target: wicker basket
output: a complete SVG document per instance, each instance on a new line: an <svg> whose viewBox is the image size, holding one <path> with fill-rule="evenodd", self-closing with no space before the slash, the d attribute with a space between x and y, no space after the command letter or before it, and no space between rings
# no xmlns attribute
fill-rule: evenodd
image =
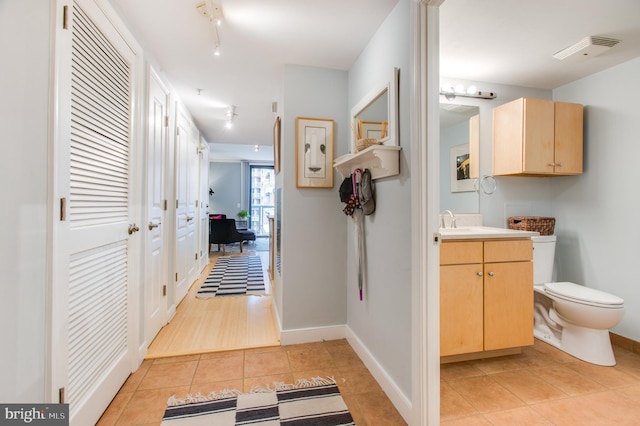
<svg viewBox="0 0 640 426"><path fill-rule="evenodd" d="M551 235L554 233L555 221L554 217L521 216L520 216L508 217L508 225L510 229L539 232L542 235Z"/></svg>
<svg viewBox="0 0 640 426"><path fill-rule="evenodd" d="M356 142L356 152L359 152L371 146L377 145L381 144L379 140L372 138L368 138L364 139L357 139Z"/></svg>

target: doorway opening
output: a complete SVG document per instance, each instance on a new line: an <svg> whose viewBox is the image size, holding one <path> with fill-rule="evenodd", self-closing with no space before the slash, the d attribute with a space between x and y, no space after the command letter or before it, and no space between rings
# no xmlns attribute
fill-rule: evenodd
<svg viewBox="0 0 640 426"><path fill-rule="evenodd" d="M269 217L274 217L274 206L275 176L273 166L251 165L250 168L250 227L258 237L265 237L269 235Z"/></svg>

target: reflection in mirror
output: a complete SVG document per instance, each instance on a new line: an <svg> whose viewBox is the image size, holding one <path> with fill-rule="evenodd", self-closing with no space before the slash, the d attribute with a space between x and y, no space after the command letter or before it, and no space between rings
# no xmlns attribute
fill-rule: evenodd
<svg viewBox="0 0 640 426"><path fill-rule="evenodd" d="M382 93L354 117L357 124L357 132L360 138L372 138L380 140L385 138L386 136L388 124L388 90L385 89Z"/></svg>
<svg viewBox="0 0 640 426"><path fill-rule="evenodd" d="M384 145L391 146L398 146L397 124L398 113L397 98L399 69L394 68L393 72L388 75L387 79L380 82L374 87L351 109L351 122L352 130L351 152L356 153L356 139L362 139L369 138L376 139Z"/></svg>
<svg viewBox="0 0 640 426"><path fill-rule="evenodd" d="M440 103L440 211L449 210L455 213L479 213L479 195L474 189L474 182L478 176L479 156L479 108L474 106Z"/></svg>

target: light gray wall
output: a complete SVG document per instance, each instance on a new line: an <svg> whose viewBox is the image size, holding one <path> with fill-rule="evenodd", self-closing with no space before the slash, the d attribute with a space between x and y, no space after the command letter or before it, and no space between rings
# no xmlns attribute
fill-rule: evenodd
<svg viewBox="0 0 640 426"><path fill-rule="evenodd" d="M285 107L282 124L282 172L278 176L277 184L283 187L282 220L282 257L281 288L276 287L276 292L281 291L282 307L279 311L284 330L346 324L346 220L338 194L340 182L339 175L334 173L334 188L296 188L295 129L296 117L326 118L334 120L334 143L336 147L346 146L349 134L347 103L347 73L343 71L291 65L286 65L284 69L283 102Z"/></svg>
<svg viewBox="0 0 640 426"><path fill-rule="evenodd" d="M0 1L0 55L4 60L0 82L0 91L3 95L0 105L0 123L3 153L0 157L0 193L3 197L0 212L0 268L4 273L1 281L0 314L2 349L0 355L0 399L3 403L44 402L45 376L45 301L47 274L46 250L47 244L47 204L49 164L48 127L49 112L50 3L37 0Z"/></svg>
<svg viewBox="0 0 640 426"><path fill-rule="evenodd" d="M640 72L640 57L626 63L553 90L553 100L582 103L585 107L584 172L581 176L553 178L551 198L556 219L556 233L558 237L556 262L558 279L579 283L617 295L625 300L625 316L613 332L640 342L640 280L635 269L640 258L640 223L637 219L640 208L640 192L636 185L637 162L640 157L640 116L637 103L640 98L640 87L637 83Z"/></svg>
<svg viewBox="0 0 640 426"><path fill-rule="evenodd" d="M213 196L209 196L209 212L217 214L226 214L229 219L238 219L236 215L240 210L237 204L241 204L242 186L242 167L240 162L209 162L209 186L214 192Z"/></svg>
<svg viewBox="0 0 640 426"><path fill-rule="evenodd" d="M367 260L367 278L364 300L359 300L357 286L357 272L355 266L353 227L352 221L348 218L348 269L347 273L348 325L405 395L410 398L411 392L411 223L410 147L409 100L410 77L410 0L401 0L361 54L349 72L349 109L359 102L375 85L386 78L396 66L400 69L399 102L399 115L400 175L381 179L375 180L376 212L365 220ZM341 153L347 153L349 146L346 140Z"/></svg>

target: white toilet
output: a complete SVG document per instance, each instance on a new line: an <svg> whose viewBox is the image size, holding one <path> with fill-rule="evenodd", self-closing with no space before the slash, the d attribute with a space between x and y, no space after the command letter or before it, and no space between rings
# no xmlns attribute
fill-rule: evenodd
<svg viewBox="0 0 640 426"><path fill-rule="evenodd" d="M553 269L556 243L556 235L532 237L534 249L533 259L534 265L534 336L554 346L575 357L597 365L612 366L616 364L609 337L609 329L619 323L624 313L624 300L616 296L580 285L568 282L552 282Z"/></svg>

